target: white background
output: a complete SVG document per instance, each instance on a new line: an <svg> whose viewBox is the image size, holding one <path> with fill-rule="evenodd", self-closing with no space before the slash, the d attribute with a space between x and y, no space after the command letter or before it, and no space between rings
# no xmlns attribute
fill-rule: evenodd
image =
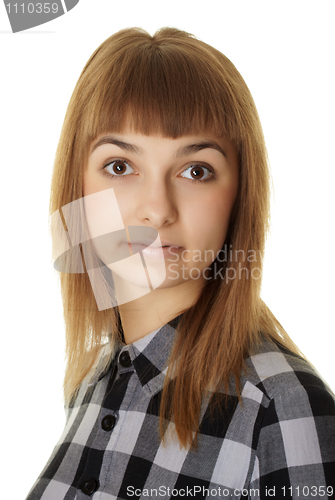
<svg viewBox="0 0 335 500"><path fill-rule="evenodd" d="M67 14L49 23L21 33L12 34L4 5L0 4L0 29L1 77L0 81L1 205L2 363L2 395L1 428L2 458L7 469L3 479L3 498L23 499L43 467L61 433L64 422L62 402L62 381L64 370L64 329L60 296L55 272L52 267L48 226L49 191L53 160L67 104L79 74L90 55L106 38L121 28L139 26L153 34L160 26L172 26L188 31L220 50L232 60L246 81L254 97L262 122L268 149L275 193L272 205L272 230L268 240L264 272L263 298L290 335L334 390L335 376L333 365L334 329L334 155L334 3L330 1L233 1L229 0L198 2L193 0L161 2L147 0L122 2L113 0L80 0L79 4Z"/></svg>

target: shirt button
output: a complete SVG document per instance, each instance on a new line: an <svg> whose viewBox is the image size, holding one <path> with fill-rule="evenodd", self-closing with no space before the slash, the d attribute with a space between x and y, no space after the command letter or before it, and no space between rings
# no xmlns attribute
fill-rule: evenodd
<svg viewBox="0 0 335 500"><path fill-rule="evenodd" d="M106 431L110 431L114 428L116 421L116 419L114 415L108 415L104 417L101 423L101 425L102 429Z"/></svg>
<svg viewBox="0 0 335 500"><path fill-rule="evenodd" d="M82 483L81 482L80 488L83 493L87 495L90 495L98 488L98 484L96 480L92 478L84 480Z"/></svg>
<svg viewBox="0 0 335 500"><path fill-rule="evenodd" d="M123 351L120 355L119 360L119 364L120 362L121 366L126 368L130 366L131 364L131 359L128 351Z"/></svg>

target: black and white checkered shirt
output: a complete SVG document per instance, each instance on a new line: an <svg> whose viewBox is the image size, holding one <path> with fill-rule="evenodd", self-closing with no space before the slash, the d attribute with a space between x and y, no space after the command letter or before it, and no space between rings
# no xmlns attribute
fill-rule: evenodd
<svg viewBox="0 0 335 500"><path fill-rule="evenodd" d="M202 415L197 449L180 449L176 441L163 446L159 437L159 406L166 370L167 360L175 334L175 322L170 323L130 345L121 345L107 373L103 373L87 394L87 384L83 383L74 405L67 410L67 421L64 431L47 464L28 496L27 500L100 500L162 498L191 498L314 499L335 498L335 407L333 395L308 363L271 342L264 341L257 354L247 358L247 372L242 378L242 407L234 394L229 397L228 406L222 415L211 420L206 409Z"/></svg>

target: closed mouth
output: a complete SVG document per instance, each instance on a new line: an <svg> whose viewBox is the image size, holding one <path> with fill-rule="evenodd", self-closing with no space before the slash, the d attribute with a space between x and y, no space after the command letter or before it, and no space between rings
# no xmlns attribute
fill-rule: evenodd
<svg viewBox="0 0 335 500"><path fill-rule="evenodd" d="M158 245L148 241L134 241L130 243L127 241L126 243L125 241L121 243L127 244L131 246L135 246L138 245L146 247L155 248L167 248L171 247L176 248L181 248L179 245L171 244Z"/></svg>

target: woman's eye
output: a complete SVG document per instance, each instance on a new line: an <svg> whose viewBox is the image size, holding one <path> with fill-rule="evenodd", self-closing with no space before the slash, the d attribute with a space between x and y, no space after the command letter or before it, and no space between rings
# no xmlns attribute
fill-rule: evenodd
<svg viewBox="0 0 335 500"><path fill-rule="evenodd" d="M203 181L208 180L213 176L213 172L207 167L200 165L193 165L186 169L181 175L181 176L192 180L196 180Z"/></svg>
<svg viewBox="0 0 335 500"><path fill-rule="evenodd" d="M105 170L111 175L116 177L119 176L119 177L127 175L133 173L133 168L126 162L122 160L115 160L108 163L108 164L104 166L104 170Z"/></svg>

